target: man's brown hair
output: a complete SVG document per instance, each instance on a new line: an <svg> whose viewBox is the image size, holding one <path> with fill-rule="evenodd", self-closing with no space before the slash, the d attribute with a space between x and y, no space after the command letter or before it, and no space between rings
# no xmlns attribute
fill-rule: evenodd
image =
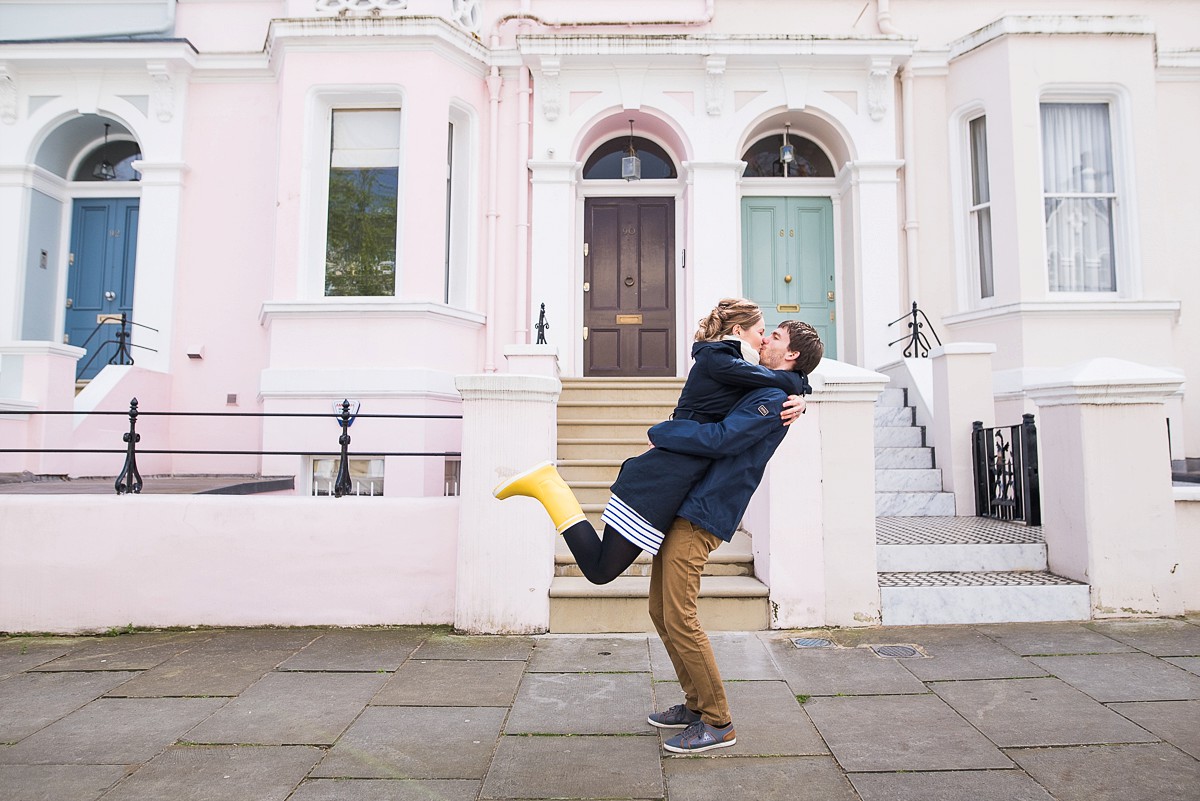
<svg viewBox="0 0 1200 801"><path fill-rule="evenodd" d="M824 346L816 329L810 324L795 320L785 320L777 326L786 330L789 340L788 349L799 354L794 366L794 370L807 375L816 369L824 354Z"/></svg>

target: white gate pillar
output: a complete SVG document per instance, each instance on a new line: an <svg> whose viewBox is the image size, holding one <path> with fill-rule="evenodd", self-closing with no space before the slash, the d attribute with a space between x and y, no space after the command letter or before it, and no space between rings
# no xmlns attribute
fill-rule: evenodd
<svg viewBox="0 0 1200 801"><path fill-rule="evenodd" d="M997 347L989 343L952 343L932 349L929 356L932 362L933 388L932 443L938 466L941 470L943 489L954 493L956 515L969 516L975 513L974 481L972 451L972 423L979 420L987 429L995 426L995 407L992 380L992 355Z"/></svg>
<svg viewBox="0 0 1200 801"><path fill-rule="evenodd" d="M562 383L552 376L499 374L457 376L456 385L462 397L463 424L455 612L455 628L470 633L514 634L547 632L549 625L549 588L553 576L555 528L539 502L521 497L500 501L491 496L493 488L503 480L542 461L554 460L556 448L556 409Z"/></svg>
<svg viewBox="0 0 1200 801"><path fill-rule="evenodd" d="M1164 401L1178 393L1183 377L1173 372L1113 358L1098 358L1068 367L1055 377L1026 388L1039 409L1038 429L1043 527L1051 572L1090 584L1093 617L1141 615L1166 616L1183 614L1183 607L1175 569L1181 561L1175 535L1175 517Z"/></svg>
<svg viewBox="0 0 1200 801"><path fill-rule="evenodd" d="M888 379L884 375L836 361L824 360L810 378L814 388L805 415L795 422L773 457L762 486L767 490L767 519L756 526L753 539L756 572L769 586L773 628L870 625L880 623L880 599L876 568L874 424L874 404Z"/></svg>

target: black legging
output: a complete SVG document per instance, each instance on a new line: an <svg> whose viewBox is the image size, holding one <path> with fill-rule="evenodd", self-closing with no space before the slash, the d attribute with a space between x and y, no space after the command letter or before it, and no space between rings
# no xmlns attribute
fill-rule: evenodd
<svg viewBox="0 0 1200 801"><path fill-rule="evenodd" d="M575 558L584 576L593 584L605 584L611 582L633 563L642 550L610 526L606 525L602 540L590 522L585 520L570 526L562 535Z"/></svg>

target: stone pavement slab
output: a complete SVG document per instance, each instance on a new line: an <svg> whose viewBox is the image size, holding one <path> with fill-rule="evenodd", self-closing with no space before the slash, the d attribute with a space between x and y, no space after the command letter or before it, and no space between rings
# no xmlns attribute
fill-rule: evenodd
<svg viewBox="0 0 1200 801"><path fill-rule="evenodd" d="M67 654L51 662L39 666L38 670L49 671L147 670L212 638L212 633L199 631L173 632L139 632L118 636L105 636L81 638L80 643Z"/></svg>
<svg viewBox="0 0 1200 801"><path fill-rule="evenodd" d="M521 683L505 728L506 734L644 734L653 731L645 720L652 711L651 676L647 673L590 674L578 673L555 674L527 673Z"/></svg>
<svg viewBox="0 0 1200 801"><path fill-rule="evenodd" d="M797 648L788 640L773 641L770 646L783 678L787 681L794 694L816 696L924 693L929 692L923 683L892 658L881 658L868 648Z"/></svg>
<svg viewBox="0 0 1200 801"><path fill-rule="evenodd" d="M1159 738L1056 678L992 681L934 682L930 688L994 743L1002 747L1144 742L1155 742Z"/></svg>
<svg viewBox="0 0 1200 801"><path fill-rule="evenodd" d="M1007 648L992 642L983 641L970 645L950 645L934 644L926 647L927 658L899 658L894 660L922 681L934 681L1042 677L1047 675L1045 670L1015 654Z"/></svg>
<svg viewBox="0 0 1200 801"><path fill-rule="evenodd" d="M532 637L461 635L434 633L423 643L414 656L421 659L482 660L511 660L526 661L530 656L535 642Z"/></svg>
<svg viewBox="0 0 1200 801"><path fill-rule="evenodd" d="M915 644L924 647L935 645L970 645L989 641L974 625L939 625L935 626L881 626L841 629L819 629L788 632L788 637L811 637L831 639L839 645L849 648L873 644Z"/></svg>
<svg viewBox="0 0 1200 801"><path fill-rule="evenodd" d="M540 799L658 799L663 797L663 780L658 737L649 736L554 736L540 737L506 736L501 739L484 782L481 799L535 798Z"/></svg>
<svg viewBox="0 0 1200 801"><path fill-rule="evenodd" d="M908 695L829 698L814 698L805 705L805 709L841 766L849 772L962 770L1012 767L1010 760L939 698L933 695Z"/></svg>
<svg viewBox="0 0 1200 801"><path fill-rule="evenodd" d="M350 725L386 681L386 674L337 673L298 673L278 672L269 674L187 734L187 739L194 743L217 744L292 745L302 744L329 745Z"/></svg>
<svg viewBox="0 0 1200 801"><path fill-rule="evenodd" d="M502 708L434 707L367 707L310 774L315 778L411 778L434 779L482 779L487 771L506 711Z"/></svg>
<svg viewBox="0 0 1200 801"><path fill-rule="evenodd" d="M186 698L138 699L102 698L91 703L9 747L0 750L0 764L60 764L69 759L73 764L133 764L147 761L229 701L223 698L201 699Z"/></svg>
<svg viewBox="0 0 1200 801"><path fill-rule="evenodd" d="M75 639L57 638L16 637L0 639L0 681L23 671L29 670L58 658L70 652L74 646Z"/></svg>
<svg viewBox="0 0 1200 801"><path fill-rule="evenodd" d="M529 660L529 671L534 672L566 673L571 672L650 672L650 661L647 640L645 636L636 638L572 637L550 637L537 640Z"/></svg>
<svg viewBox="0 0 1200 801"><path fill-rule="evenodd" d="M1115 703L1108 706L1113 711L1129 719L1200 761L1200 701L1162 701L1158 702ZM1200 798L1200 788L1197 793Z"/></svg>
<svg viewBox="0 0 1200 801"><path fill-rule="evenodd" d="M0 765L0 786L3 790L5 801L95 801L130 770L125 765Z"/></svg>
<svg viewBox="0 0 1200 801"><path fill-rule="evenodd" d="M958 771L927 773L852 774L849 778L862 801L1054 801L1050 795L1022 770L989 770L985 771Z"/></svg>
<svg viewBox="0 0 1200 801"><path fill-rule="evenodd" d="M1113 639L1080 623L1066 622L1048 622L1043 623L988 624L976 627L979 631L1009 649L1022 656L1091 654L1129 652L1135 649L1130 646Z"/></svg>
<svg viewBox="0 0 1200 801"><path fill-rule="evenodd" d="M802 706L784 681L728 681L724 683L727 697L735 725L737 744L733 747L714 751L704 755L713 757L769 755L826 755L830 753ZM654 685L657 711L684 701L684 695L676 682L659 682ZM660 730L661 740L679 734L678 730Z"/></svg>
<svg viewBox="0 0 1200 801"><path fill-rule="evenodd" d="M394 672L430 634L426 629L397 629L339 629L329 630L279 665L279 670L316 671L355 671L366 672L383 671Z"/></svg>
<svg viewBox="0 0 1200 801"><path fill-rule="evenodd" d="M1167 744L1133 744L1043 749L1016 749L1007 752L1027 773L1049 791L1057 801L1193 801L1200 786L1200 763Z"/></svg>
<svg viewBox="0 0 1200 801"><path fill-rule="evenodd" d="M1161 660L1184 669L1193 674L1200 676L1200 657L1169 657Z"/></svg>
<svg viewBox="0 0 1200 801"><path fill-rule="evenodd" d="M482 782L477 780L358 779L313 779L304 781L288 801L477 801Z"/></svg>
<svg viewBox="0 0 1200 801"><path fill-rule="evenodd" d="M1151 620L1100 621L1089 624L1096 631L1147 653L1157 656L1200 656L1200 626L1185 621L1156 619Z"/></svg>
<svg viewBox="0 0 1200 801"><path fill-rule="evenodd" d="M49 673L28 672L0 682L0 742L15 742L56 721L136 675L132 672L105 672Z"/></svg>
<svg viewBox="0 0 1200 801"><path fill-rule="evenodd" d="M417 706L511 706L524 671L525 663L516 661L489 661L417 660L407 661L388 681L370 703L377 705Z"/></svg>
<svg viewBox="0 0 1200 801"><path fill-rule="evenodd" d="M254 630L215 631L210 639L148 670L122 687L120 692L127 697L209 696L236 696L321 635L319 630L308 629Z"/></svg>
<svg viewBox="0 0 1200 801"><path fill-rule="evenodd" d="M1060 657L1030 657L1033 661L1064 681L1101 702L1173 700L1185 700L1200 699L1200 678L1144 653L1066 656Z"/></svg>
<svg viewBox="0 0 1200 801"><path fill-rule="evenodd" d="M819 799L823 801L857 801L856 794L831 757L812 757L745 758L731 759L673 758L664 763L668 797L685 801L730 801L737 799L760 801L797 801L801 799Z"/></svg>
<svg viewBox="0 0 1200 801"><path fill-rule="evenodd" d="M715 632L708 635L723 680L773 680L782 678L768 647L768 640L754 633L726 632ZM657 635L650 638L651 662L655 680L673 680L677 678L665 648Z"/></svg>
<svg viewBox="0 0 1200 801"><path fill-rule="evenodd" d="M141 768L105 796L105 801L245 801L284 801L321 757L320 749L304 746L281 747L223 746L219 747L172 747Z"/></svg>

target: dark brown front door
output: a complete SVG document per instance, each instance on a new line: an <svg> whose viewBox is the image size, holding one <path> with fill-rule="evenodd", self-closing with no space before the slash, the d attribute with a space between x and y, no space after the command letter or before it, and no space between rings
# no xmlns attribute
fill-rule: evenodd
<svg viewBox="0 0 1200 801"><path fill-rule="evenodd" d="M585 376L675 376L674 245L674 198L590 198L585 201L585 286L584 303L586 334L584 356Z"/></svg>

